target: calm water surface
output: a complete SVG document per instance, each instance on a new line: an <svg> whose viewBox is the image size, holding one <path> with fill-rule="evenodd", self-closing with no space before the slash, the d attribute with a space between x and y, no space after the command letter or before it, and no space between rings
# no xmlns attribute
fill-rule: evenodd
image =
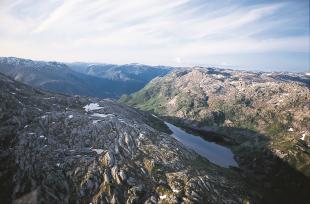
<svg viewBox="0 0 310 204"><path fill-rule="evenodd" d="M186 132L180 128L173 125L167 122L165 122L165 123L173 133L172 136L183 144L189 148L193 150L213 163L214 163L220 166L225 167L233 166L238 167L237 163L233 157L234 155L230 149L224 146L217 144L213 142L209 142L202 138L198 136L193 135Z"/></svg>

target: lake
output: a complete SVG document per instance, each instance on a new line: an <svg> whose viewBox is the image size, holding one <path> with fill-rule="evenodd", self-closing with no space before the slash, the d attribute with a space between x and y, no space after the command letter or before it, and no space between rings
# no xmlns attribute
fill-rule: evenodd
<svg viewBox="0 0 310 204"><path fill-rule="evenodd" d="M173 133L172 136L187 147L193 150L197 153L206 158L211 162L217 165L227 168L230 166L238 167L238 165L234 158L234 155L230 149L224 146L217 144L213 142L209 142L206 140L200 137L186 132L180 128L171 124L167 122L165 122L165 123Z"/></svg>

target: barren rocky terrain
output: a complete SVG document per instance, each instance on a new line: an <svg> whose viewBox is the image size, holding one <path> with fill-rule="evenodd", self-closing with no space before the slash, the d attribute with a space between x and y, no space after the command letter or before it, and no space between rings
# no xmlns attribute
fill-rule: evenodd
<svg viewBox="0 0 310 204"><path fill-rule="evenodd" d="M310 108L309 75L303 73L251 72L212 68L194 67L196 68L177 71L163 77L155 78L143 89L129 96L125 96L119 101L146 111L150 111L171 122L202 135L207 139L214 139L230 146L234 152L243 174L249 182L257 185L269 201L275 198L274 202L278 202L280 198L285 202L291 203L297 198L309 199L304 189L309 186L310 170ZM304 197L299 195L304 190ZM210 138L212 134L218 136Z"/></svg>
<svg viewBox="0 0 310 204"><path fill-rule="evenodd" d="M0 74L0 140L0 159L1 163L0 172L0 200L4 203L151 203L245 203L255 200L259 202L260 198L255 195L255 190L245 183L238 171L227 168L222 168L211 163L194 152L189 150L169 135L169 129L160 121L151 115L112 101L76 96L53 94L27 86Z"/></svg>

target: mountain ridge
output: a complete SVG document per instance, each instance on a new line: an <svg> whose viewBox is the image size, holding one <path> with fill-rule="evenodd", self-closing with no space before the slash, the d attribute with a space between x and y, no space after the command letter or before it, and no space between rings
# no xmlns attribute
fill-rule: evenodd
<svg viewBox="0 0 310 204"><path fill-rule="evenodd" d="M146 71L138 76L134 74L128 75L129 77L135 77L134 80L124 80L120 77L116 78L110 77L102 77L97 74L92 74L82 73L74 70L73 64L68 64L56 62L35 61L31 60L12 57L0 57L0 72L12 77L15 79L33 86L47 90L60 93L73 94L103 98L118 98L122 95L134 92L140 89L150 80L154 77L168 73L171 69L169 68L160 69L149 66L142 66ZM121 75L126 76L125 70L119 69L116 71L110 70L109 73L111 76L116 75ZM98 70L102 73L105 71L101 64ZM130 69L135 69L134 67L130 67ZM83 64L83 66L87 66L87 64ZM145 77L149 77L147 79L143 79ZM135 80L137 79L142 79L144 80ZM146 75L150 72L149 76Z"/></svg>
<svg viewBox="0 0 310 204"><path fill-rule="evenodd" d="M305 73L272 73L241 71L211 68L200 68L196 68L179 71L177 70L163 77L155 78L142 89L134 94L122 97L119 101L145 111L149 111L168 121L205 136L208 140L209 134L217 134L217 140L226 141L236 155L236 159L244 176L251 182L261 186L267 191L266 196L278 203L282 195L288 195L282 202L294 202L296 189L304 190L298 186L303 179L306 181L305 186L310 186L310 138L309 134L310 114L310 105L309 76ZM296 175L289 178L284 175Z"/></svg>

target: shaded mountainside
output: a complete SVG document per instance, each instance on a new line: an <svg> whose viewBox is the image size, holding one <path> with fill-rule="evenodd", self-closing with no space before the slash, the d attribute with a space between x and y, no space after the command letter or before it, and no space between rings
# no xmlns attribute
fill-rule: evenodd
<svg viewBox="0 0 310 204"><path fill-rule="evenodd" d="M0 74L0 145L0 198L2 203L26 203L96 203L207 203L240 203L259 199L248 185L244 183L242 178L235 170L218 167L189 150L165 132L166 128L156 129L161 121L148 114L108 100L100 100L77 96L68 96L48 93L28 86Z"/></svg>
<svg viewBox="0 0 310 204"><path fill-rule="evenodd" d="M150 80L157 76L162 76L170 71L168 68L162 69L151 67L142 67L134 69L135 65L128 65L127 68L109 69L104 69L98 65L89 67L92 71L93 75L87 72L79 72L82 68L78 69L76 64L68 64L52 62L35 61L11 57L0 58L0 72L15 79L16 80L42 89L60 93L73 94L103 98L118 98L124 94L129 94L139 90ZM133 70L131 74L128 70L132 67ZM145 80L135 80L139 78L145 78ZM134 80L127 78L131 76ZM123 76L128 77L124 79L121 77ZM140 73L142 69L144 73ZM82 64L86 66L85 70L88 65Z"/></svg>
<svg viewBox="0 0 310 204"><path fill-rule="evenodd" d="M173 68L164 66L151 66L140 64L133 63L133 64L118 65L110 64L101 64L79 63L68 63L69 68L75 71L85 74L95 76L102 78L121 81L131 81L140 82L144 84L144 85L150 81L154 78L159 76L163 76L169 73Z"/></svg>
<svg viewBox="0 0 310 204"><path fill-rule="evenodd" d="M271 73L238 71L225 69L207 68L196 68L174 72L163 77L154 79L141 90L129 96L122 97L120 101L143 110L152 112L170 121L183 126L208 138L211 133L223 138L215 139L230 143L243 174L249 182L258 184L269 199L277 198L272 202L276 202L282 199L286 203L295 202L297 198L310 199L304 189L309 189L310 167L310 105L309 76L301 73ZM303 191L303 196L296 195Z"/></svg>

